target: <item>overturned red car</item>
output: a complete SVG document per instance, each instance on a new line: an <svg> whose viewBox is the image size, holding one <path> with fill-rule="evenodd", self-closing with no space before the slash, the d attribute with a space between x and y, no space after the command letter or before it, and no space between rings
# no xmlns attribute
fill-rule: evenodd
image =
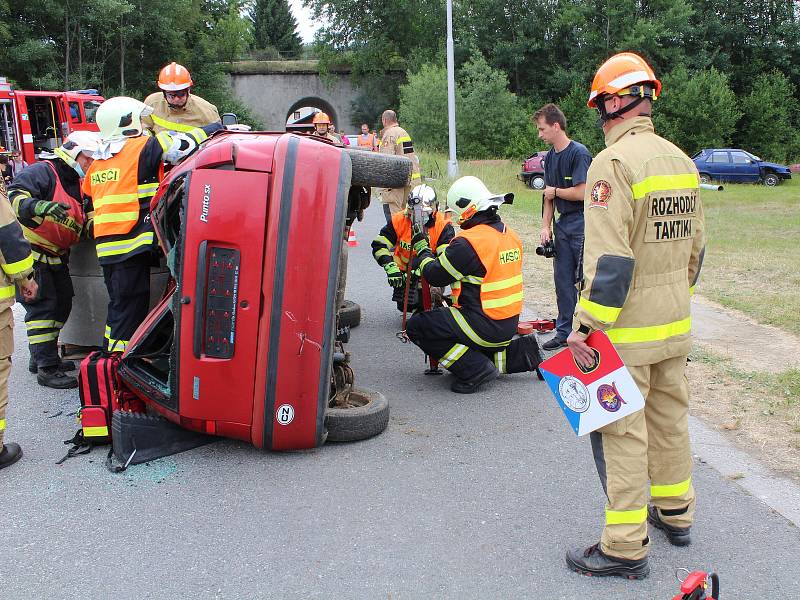
<svg viewBox="0 0 800 600"><path fill-rule="evenodd" d="M405 159L341 148L309 136L290 134L224 132L214 136L195 154L168 174L151 205L151 217L172 278L166 294L137 331L122 358L119 373L124 383L156 413L187 430L243 440L266 450L287 450L316 447L328 440L362 439L381 432L388 422L388 404L381 394L355 389L348 354L343 348L350 332L342 317L347 229L369 202L369 186L402 187L410 178L410 162Z"/></svg>

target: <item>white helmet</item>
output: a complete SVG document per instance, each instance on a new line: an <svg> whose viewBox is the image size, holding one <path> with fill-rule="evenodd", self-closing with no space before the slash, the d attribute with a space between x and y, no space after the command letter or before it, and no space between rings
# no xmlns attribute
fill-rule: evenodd
<svg viewBox="0 0 800 600"><path fill-rule="evenodd" d="M99 148L101 140L98 133L90 131L74 131L68 135L59 149L69 156L73 160L77 160L79 154L82 152L90 156Z"/></svg>
<svg viewBox="0 0 800 600"><path fill-rule="evenodd" d="M55 158L59 158L76 171L83 178L84 172L77 160L79 155L83 153L89 157L100 147L101 140L97 133L88 131L75 131L68 135L61 146L54 149L52 153L42 153L40 157L46 159Z"/></svg>
<svg viewBox="0 0 800 600"><path fill-rule="evenodd" d="M97 124L100 130L100 135L103 142L116 141L141 135L143 131L141 118L149 115L154 111L151 107L133 98L121 96L112 98L103 102L97 110L95 116Z"/></svg>
<svg viewBox="0 0 800 600"><path fill-rule="evenodd" d="M458 179L451 185L447 195L447 209L461 214L457 222L460 226L478 213L506 203L513 203L514 193L497 194L490 192L483 182L479 178L472 176L465 176Z"/></svg>
<svg viewBox="0 0 800 600"><path fill-rule="evenodd" d="M424 214L429 216L438 213L439 205L435 190L430 185L422 184L414 187L410 192L407 205L409 209L411 204L421 203L423 212Z"/></svg>

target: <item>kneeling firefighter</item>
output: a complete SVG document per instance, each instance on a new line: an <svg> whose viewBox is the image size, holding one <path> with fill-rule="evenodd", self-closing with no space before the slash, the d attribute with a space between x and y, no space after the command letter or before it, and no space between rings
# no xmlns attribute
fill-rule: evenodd
<svg viewBox="0 0 800 600"><path fill-rule="evenodd" d="M436 259L423 231L412 237L412 248L419 254L413 265L432 286L452 286L454 305L416 314L408 321L407 332L408 338L456 376L451 388L456 393L475 393L480 386L497 378L499 374L535 371L541 360L538 344L533 335L512 339L517 329L523 296L522 273L523 245L516 233L503 223L497 213L499 206L513 201L513 194L493 194L477 177L467 176L455 181L447 193L448 207L462 211L458 223L462 229Z"/></svg>
<svg viewBox="0 0 800 600"><path fill-rule="evenodd" d="M399 310L404 310L404 293L406 276L409 272L409 265L416 253L411 246L413 223L412 205L419 204L425 221L423 226L428 237L428 244L431 251L438 255L442 254L455 235L450 219L439 212L439 205L434 188L423 184L413 188L409 196L409 200L404 211L394 214L390 222L382 228L379 234L372 242L372 253L376 261L386 272L389 284L393 289L392 300L396 302ZM419 278L412 275L407 303L407 308L412 311L422 309L422 302L419 290Z"/></svg>
<svg viewBox="0 0 800 600"><path fill-rule="evenodd" d="M65 373L76 368L73 362L59 359L57 345L59 333L70 315L74 293L68 265L70 248L79 242L85 219L79 182L92 163L91 155L99 148L100 137L97 133L86 131L75 131L68 136L62 145L50 153L42 155L43 160L27 167L19 173L9 188L9 199L32 249L38 293L35 299L23 303L30 355L29 370L37 375L39 385L58 389L77 388L77 379ZM22 302L22 297L18 291L18 300Z"/></svg>

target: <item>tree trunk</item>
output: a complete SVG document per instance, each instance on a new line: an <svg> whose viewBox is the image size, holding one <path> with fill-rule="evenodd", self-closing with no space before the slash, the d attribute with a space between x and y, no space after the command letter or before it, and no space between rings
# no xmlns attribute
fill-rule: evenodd
<svg viewBox="0 0 800 600"><path fill-rule="evenodd" d="M125 74L124 70L125 64L125 57L124 34L122 28L120 30L120 93L123 94L125 93Z"/></svg>
<svg viewBox="0 0 800 600"><path fill-rule="evenodd" d="M79 19L77 26L77 53L78 65L77 67L79 76L81 83L82 88L84 84L83 70L82 63L82 37L81 24Z"/></svg>
<svg viewBox="0 0 800 600"><path fill-rule="evenodd" d="M70 56L71 52L70 43L70 29L69 16L70 12L69 3L67 3L65 14L65 64L64 87L65 91L69 89L70 68Z"/></svg>

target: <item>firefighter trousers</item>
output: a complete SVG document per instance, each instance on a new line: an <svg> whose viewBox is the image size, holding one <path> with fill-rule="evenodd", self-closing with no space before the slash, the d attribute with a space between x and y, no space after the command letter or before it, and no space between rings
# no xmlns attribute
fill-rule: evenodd
<svg viewBox="0 0 800 600"><path fill-rule="evenodd" d="M688 431L688 383L685 376L686 356L680 356L649 365L627 367L646 400L644 409L591 433L591 444L598 472L608 500L605 512L605 525L601 538L601 549L606 554L627 559L640 559L646 556L649 542L647 531L647 512L648 492L652 503L659 511L662 521L674 527L686 528L692 525L695 505L695 494L691 479L692 463Z"/></svg>
<svg viewBox="0 0 800 600"><path fill-rule="evenodd" d="M121 352L125 350L133 334L148 314L150 295L150 270L151 258L149 253L136 255L121 262L106 265L102 265L105 282L109 295L108 314L104 337L106 350L110 352Z"/></svg>
<svg viewBox="0 0 800 600"><path fill-rule="evenodd" d="M17 299L25 309L25 321L30 355L34 363L40 368L53 367L59 364L59 358L57 345L59 334L71 312L74 292L69 270L66 264L48 264L36 261L35 266L35 279L38 285L37 297L32 301L24 302L18 290Z"/></svg>
<svg viewBox="0 0 800 600"><path fill-rule="evenodd" d="M10 306L7 306L0 310L0 451L2 451L4 437L6 426L6 410L8 402L8 381L11 370L11 356L13 352L13 314Z"/></svg>
<svg viewBox="0 0 800 600"><path fill-rule="evenodd" d="M452 316L449 308L439 308L415 314L407 321L407 332L409 339L419 347L428 355L439 360L440 365L446 368L458 378L466 382L477 381L495 367L501 374L534 371L538 365L540 360L538 347L534 338L525 337L512 340L488 341L495 344L493 347L480 346L468 337L459 327Z"/></svg>

